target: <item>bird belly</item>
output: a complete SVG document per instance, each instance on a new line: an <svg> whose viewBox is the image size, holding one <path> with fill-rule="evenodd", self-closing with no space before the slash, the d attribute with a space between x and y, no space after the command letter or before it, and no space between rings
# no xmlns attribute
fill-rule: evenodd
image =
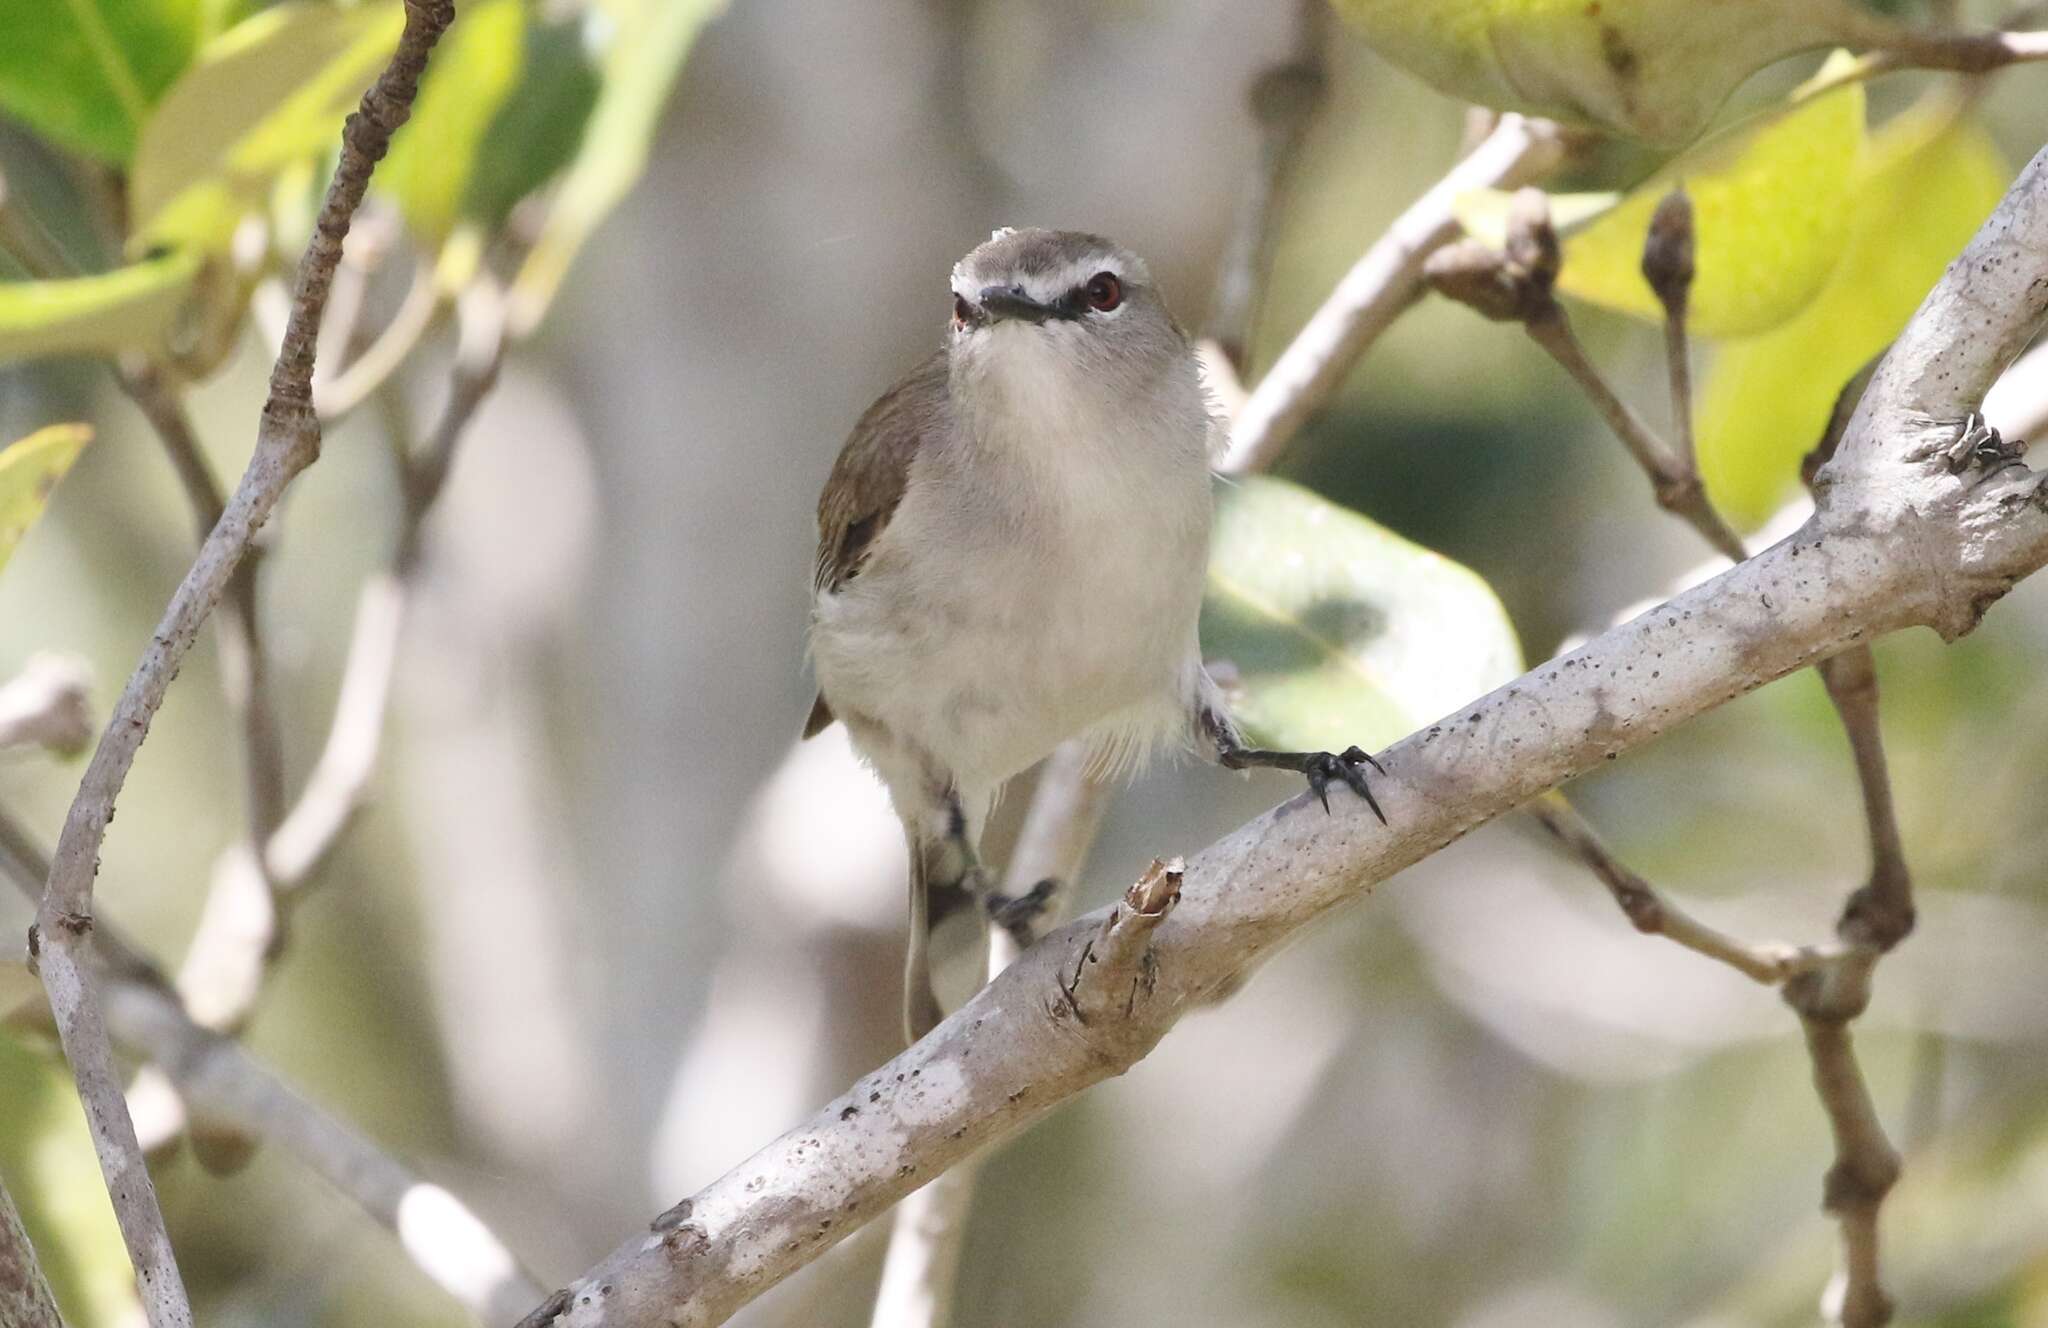
<svg viewBox="0 0 2048 1328"><path fill-rule="evenodd" d="M1200 600L1201 560L1197 549L1132 564L1117 550L1095 549L1096 557L1033 558L985 545L946 560L942 575L923 577L912 594L884 580L910 573L880 564L819 606L813 646L820 686L838 714L867 716L899 743L908 741L963 791L984 796L1068 739L1088 732L1110 763L1129 763L1185 729L1186 691L1198 662L1195 630Z"/></svg>

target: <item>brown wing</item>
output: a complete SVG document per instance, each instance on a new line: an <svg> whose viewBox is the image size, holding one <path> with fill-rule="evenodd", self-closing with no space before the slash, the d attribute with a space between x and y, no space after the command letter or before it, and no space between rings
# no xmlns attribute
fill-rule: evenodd
<svg viewBox="0 0 2048 1328"><path fill-rule="evenodd" d="M947 399L947 361L943 351L929 359L877 400L862 416L839 455L821 495L817 511L818 543L814 575L815 594L835 593L858 575L870 548L888 524L903 496L912 462L924 440L944 423ZM802 735L808 738L828 727L835 717L821 693L811 712Z"/></svg>

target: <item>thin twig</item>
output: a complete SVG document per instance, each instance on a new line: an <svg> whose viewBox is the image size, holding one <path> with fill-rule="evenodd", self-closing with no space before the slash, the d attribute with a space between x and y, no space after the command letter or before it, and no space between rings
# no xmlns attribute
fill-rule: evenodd
<svg viewBox="0 0 2048 1328"><path fill-rule="evenodd" d="M1786 1002L1798 1013L1811 1060L1816 1091L1829 1120L1837 1154L1824 1183L1824 1209L1838 1219L1843 1250L1841 1271L1825 1298L1829 1318L1850 1328L1877 1328L1890 1319L1890 1300L1882 1288L1877 1222L1881 1202L1900 1174L1900 1159L1886 1136L1853 1052L1848 1025L1868 999L1870 975L1879 951L1854 935L1846 912L1835 943L1798 947L1752 945L1700 924L1669 903L1651 884L1614 858L1594 831L1555 789L1531 804L1529 811L1605 882L1619 907L1640 932L1659 935L1734 968L1761 984L1781 987Z"/></svg>
<svg viewBox="0 0 2048 1328"><path fill-rule="evenodd" d="M1251 337L1255 329L1278 232L1277 219L1309 128L1326 94L1326 55L1331 15L1325 0L1297 0L1291 51L1253 79L1246 101L1260 134L1258 159L1246 182L1236 222L1219 268L1217 284L1205 332L1241 374L1249 363Z"/></svg>
<svg viewBox="0 0 2048 1328"><path fill-rule="evenodd" d="M280 820L285 779L284 758L269 697L267 658L261 630L259 587L260 548L252 548L232 575L226 594L234 612L214 620L220 650L224 691L243 738L249 843L263 844ZM131 355L115 363L116 379L149 421L185 491L202 545L222 516L225 505L219 482L199 443L183 400L154 363Z"/></svg>
<svg viewBox="0 0 2048 1328"><path fill-rule="evenodd" d="M432 323L442 303L433 262L423 256L416 264L413 277L398 310L365 349L329 382L315 382L315 403L323 423L334 423L355 409L404 364Z"/></svg>
<svg viewBox="0 0 2048 1328"><path fill-rule="evenodd" d="M121 1045L165 1072L192 1110L194 1136L209 1132L271 1141L295 1156L397 1236L406 1253L423 1272L478 1317L501 1323L522 1312L544 1293L502 1241L450 1192L421 1178L338 1119L301 1096L252 1058L238 1043L196 1023L184 1009L168 979L109 922L96 925L89 960L106 987L108 1020ZM33 899L48 870L44 857L5 809L0 809L0 857L23 893Z"/></svg>
<svg viewBox="0 0 2048 1328"><path fill-rule="evenodd" d="M288 483L316 458L321 438L309 387L321 314L348 224L393 133L406 119L430 50L454 16L451 0L407 0L405 27L393 58L344 126L340 158L297 277L291 316L275 367L250 467L181 584L124 692L81 782L59 840L31 944L82 1102L152 1328L191 1324L189 1304L126 1104L88 962L93 886L100 849L122 784L178 667Z"/></svg>
<svg viewBox="0 0 2048 1328"><path fill-rule="evenodd" d="M1677 437L1677 467L1682 475L1689 475L1698 483L1688 330L1689 293L1695 274L1695 245L1691 201L1681 185L1659 202L1650 222L1641 263L1642 273L1665 310L1664 333L1673 422Z"/></svg>
<svg viewBox="0 0 2048 1328"><path fill-rule="evenodd" d="M1630 406L1614 393L1581 347L1561 306L1551 305L1552 312L1526 323L1530 336L1570 374L1651 481L1657 503L1692 526L1709 544L1735 561L1746 555L1741 541L1709 501L1697 473L1683 465L1679 457Z"/></svg>
<svg viewBox="0 0 2048 1328"><path fill-rule="evenodd" d="M1837 927L1839 944L1788 952L1760 951L1704 926L1668 906L1647 882L1617 863L1560 795L1552 795L1534 814L1598 874L1637 929L1662 934L1765 982L1784 982L1784 996L1803 1021L1821 1100L1835 1129L1838 1154L1826 1191L1826 1209L1840 1220L1843 1243L1842 1291L1835 1312L1846 1328L1876 1328L1889 1320L1890 1304L1880 1285L1875 1216L1899 1164L1878 1123L1848 1042L1845 1024L1863 1010L1876 958L1912 930L1914 905L1878 726L1876 677L1869 645L1859 641L1817 666L1855 752L1872 852L1872 878L1849 898ZM1737 563L1748 551L1709 500L1687 446L1675 454L1609 387L1578 343L1552 290L1560 253L1541 193L1525 189L1514 201L1506 253L1497 256L1464 247L1435 266L1438 288L1463 298L1490 317L1516 317L1575 379L1652 482L1659 504L1694 527L1709 544ZM1642 270L1664 307L1674 398L1685 436L1690 437L1684 320L1693 267L1690 203L1676 191L1659 205L1646 240ZM1801 468L1809 480L1832 456L1850 424L1859 388L1846 388L1810 463ZM1860 1182L1838 1195L1840 1175ZM1795 972L1780 966L1804 960Z"/></svg>
<svg viewBox="0 0 2048 1328"><path fill-rule="evenodd" d="M1846 1328L1879 1328L1891 1320L1892 1302L1882 1287L1878 1221L1882 1201L1900 1176L1900 1158L1887 1139L1854 1053L1847 1021L1802 1017L1802 1028L1812 1064L1816 1092L1828 1116L1837 1155L1825 1178L1823 1208L1839 1221L1843 1251L1842 1270L1824 1298L1824 1313Z"/></svg>
<svg viewBox="0 0 2048 1328"><path fill-rule="evenodd" d="M4 1184L0 1180L0 1326L7 1328L65 1328L55 1301L14 1203Z"/></svg>
<svg viewBox="0 0 2048 1328"><path fill-rule="evenodd" d="M1829 950L1817 948L1751 944L1699 922L1664 896L1652 884L1614 857L1591 826L1561 792L1553 791L1529 805L1528 813L1572 852L1603 882L1631 924L1643 934L1661 935L1679 945L1731 967L1760 984L1774 986L1829 959Z"/></svg>
<svg viewBox="0 0 2048 1328"><path fill-rule="evenodd" d="M977 1159L948 1169L899 1203L893 1220L887 1255L871 1318L872 1328L941 1328L951 1321L967 1217L979 1171ZM1003 890L1013 898L1023 897L1044 881L1058 882L1039 925L1043 931L1057 925L1090 851L1110 799L1111 787L1088 776L1090 754L1085 742L1068 741L1046 760L1007 867ZM995 981L1022 953L1008 929L996 926L991 933L988 980Z"/></svg>
<svg viewBox="0 0 2048 1328"><path fill-rule="evenodd" d="M1872 861L1870 881L1848 901L1841 923L1844 938L1882 952L1891 949L1913 929L1915 916L1910 875L1905 858L1881 734L1874 658L1868 646L1857 646L1821 663L1817 668L1850 741L1863 797Z"/></svg>
<svg viewBox="0 0 2048 1328"><path fill-rule="evenodd" d="M1555 125L1510 114L1504 117L1488 139L1405 211L1353 267L1262 378L1233 427L1230 446L1218 468L1231 475L1269 468L1303 425L1334 394L1366 348L1422 294L1423 261L1460 232L1452 207L1461 196L1475 189L1520 185L1549 171L1563 156L1563 139Z"/></svg>
<svg viewBox="0 0 2048 1328"><path fill-rule="evenodd" d="M464 292L456 305L461 332L447 398L428 441L417 453L400 450L404 509L391 569L367 579L361 591L345 669L326 743L304 787L267 845L267 871L287 895L298 890L362 807L376 765L399 640L417 566L425 521L445 485L457 444L498 378L508 346L502 293L494 283L479 282Z"/></svg>

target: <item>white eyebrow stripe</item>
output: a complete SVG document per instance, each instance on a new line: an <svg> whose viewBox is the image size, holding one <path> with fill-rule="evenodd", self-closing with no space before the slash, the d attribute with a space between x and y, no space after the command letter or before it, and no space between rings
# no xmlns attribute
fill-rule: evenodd
<svg viewBox="0 0 2048 1328"><path fill-rule="evenodd" d="M1126 280L1120 263L1107 256L1092 256L1086 259L1074 261L1050 273L1036 275L1025 280L1023 284L1029 297L1042 303L1056 302L1100 272L1110 272L1121 281Z"/></svg>

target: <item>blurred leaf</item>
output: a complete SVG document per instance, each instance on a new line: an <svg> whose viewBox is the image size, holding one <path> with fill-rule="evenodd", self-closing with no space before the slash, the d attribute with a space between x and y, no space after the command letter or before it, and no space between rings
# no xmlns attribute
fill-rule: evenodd
<svg viewBox="0 0 2048 1328"><path fill-rule="evenodd" d="M591 15L608 14L617 23L602 61L602 85L578 154L550 207L547 220L514 285L512 318L516 327L530 328L540 319L583 244L635 184L645 167L653 132L689 50L702 26L724 8L724 0L612 0Z"/></svg>
<svg viewBox="0 0 2048 1328"><path fill-rule="evenodd" d="M394 138L388 158L373 176L373 185L394 195L414 232L431 246L439 246L455 224L487 132L511 90L519 83L525 40L525 20L521 0L481 0L466 7L424 76L412 116Z"/></svg>
<svg viewBox="0 0 2048 1328"><path fill-rule="evenodd" d="M599 75L586 56L579 23L533 24L525 29L524 72L487 132L474 164L462 210L490 229L501 223L517 203L569 165L581 142L600 89Z"/></svg>
<svg viewBox="0 0 2048 1328"><path fill-rule="evenodd" d="M1334 0L1336 7L1382 55L1454 97L1498 108L1524 111L1674 147L1694 139L1736 86L1758 69L1796 52L1828 45L1873 45L1894 29L1846 0L1749 0L1745 3L1703 3L1697 0Z"/></svg>
<svg viewBox="0 0 2048 1328"><path fill-rule="evenodd" d="M0 1031L0 1165L66 1320L80 1328L140 1321L134 1281L74 1088L58 1060L36 1054L7 1034Z"/></svg>
<svg viewBox="0 0 2048 1328"><path fill-rule="evenodd" d="M1202 632L1203 647L1239 721L1255 742L1280 748L1314 750L1383 744L1495 687L1520 671L1519 643L1500 603L1478 575L1302 488L1270 477L1252 477L1220 485Z"/></svg>
<svg viewBox="0 0 2048 1328"><path fill-rule="evenodd" d="M0 283L0 362L68 353L101 352L151 343L160 337L178 315L201 264L193 256L173 254L101 274L54 280Z"/></svg>
<svg viewBox="0 0 2048 1328"><path fill-rule="evenodd" d="M2010 173L1986 133L1973 121L1959 118L1954 104L1922 105L1897 116L1875 135L1853 185L1843 256L1824 292L1797 317L1764 336L1720 347L1702 386L1698 444L1704 481L1723 511L1740 524L1764 520L1796 485L1798 459L1819 439L1840 386L1898 333L1946 266L1997 204Z"/></svg>
<svg viewBox="0 0 2048 1328"><path fill-rule="evenodd" d="M55 485L62 479L93 434L89 426L82 424L59 424L39 430L0 450L0 569L4 566L22 537L41 514Z"/></svg>
<svg viewBox="0 0 2048 1328"><path fill-rule="evenodd" d="M245 20L208 47L199 61L175 83L143 129L130 184L131 243L138 251L164 245L186 245L211 252L224 249L242 215L259 207L274 176L293 163L335 148L342 123L395 47L403 23L400 5L383 1L345 9L329 3L282 4Z"/></svg>
<svg viewBox="0 0 2048 1328"><path fill-rule="evenodd" d="M1693 205L1697 271L1688 302L1689 325L1699 335L1718 337L1758 334L1786 321L1816 297L1843 254L1853 176L1865 144L1865 96L1859 83L1820 96L1762 126L1685 154L1632 191L1613 209L1568 240L1558 289L1593 303L1661 322L1662 308L1639 270L1651 214L1673 187L1683 184Z"/></svg>
<svg viewBox="0 0 2048 1328"><path fill-rule="evenodd" d="M189 61L204 36L211 6L198 0L0 0L0 108L61 147L116 164L125 163L134 152L138 130L155 102Z"/></svg>

